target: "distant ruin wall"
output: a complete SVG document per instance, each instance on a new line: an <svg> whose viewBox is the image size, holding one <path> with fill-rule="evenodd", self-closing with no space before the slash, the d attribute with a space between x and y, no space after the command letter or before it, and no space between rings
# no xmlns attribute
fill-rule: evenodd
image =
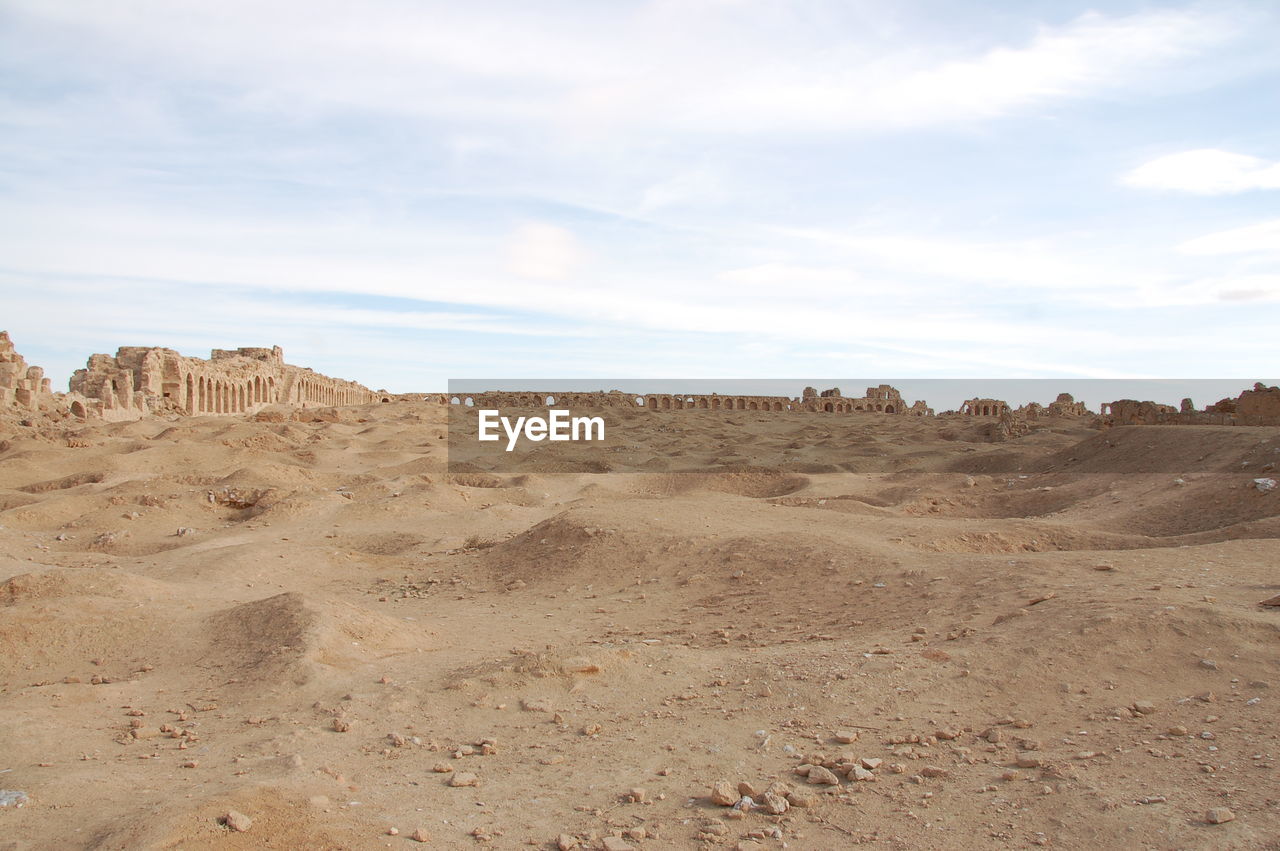
<svg viewBox="0 0 1280 851"><path fill-rule="evenodd" d="M52 405L54 400L49 379L45 378L42 369L37 366L29 366L21 355L16 351L7 331L0 331L0 410L17 409L35 411Z"/></svg>
<svg viewBox="0 0 1280 851"><path fill-rule="evenodd" d="M1238 397L1224 399L1200 411L1196 411L1188 398L1178 407L1153 402L1124 399L1102 405L1102 415L1099 421L1101 427L1132 425L1237 425L1247 426L1280 425L1280 387L1267 387L1259 383Z"/></svg>
<svg viewBox="0 0 1280 851"><path fill-rule="evenodd" d="M679 410L790 411L841 413L868 412L894 415L929 416L934 413L923 400L907 406L897 390L887 385L868 389L867 396L850 398L840 396L835 389L819 394L809 387L800 398L780 396L699 394L631 394L618 391L578 393L538 392L487 392L471 394L455 394L440 400L446 404L474 405L481 407L544 407L552 405L590 407L642 408L659 411Z"/></svg>
<svg viewBox="0 0 1280 851"><path fill-rule="evenodd" d="M311 407L371 403L377 394L358 383L330 377L285 363L279 346L270 348L214 349L209 360L183 356L173 349L146 347L121 347L113 357L101 353L90 357L86 367L73 373L66 401L74 415L115 421L137 419L149 414L176 413L191 415L247 414L272 404Z"/></svg>

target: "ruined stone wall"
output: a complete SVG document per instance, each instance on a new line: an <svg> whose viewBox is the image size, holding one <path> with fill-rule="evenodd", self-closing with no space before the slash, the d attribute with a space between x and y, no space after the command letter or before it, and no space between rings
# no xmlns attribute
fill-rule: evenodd
<svg viewBox="0 0 1280 851"><path fill-rule="evenodd" d="M33 411L51 406L54 401L49 379L45 378L42 369L37 366L29 366L24 359L16 350L7 331L0 331L0 410L17 409Z"/></svg>
<svg viewBox="0 0 1280 851"><path fill-rule="evenodd" d="M1280 387L1268 387L1256 383L1253 389L1242 392L1238 398L1228 398L1208 406L1204 411L1197 411L1184 399L1181 408L1149 401L1119 400L1104 405L1097 425L1104 427L1139 424L1152 425L1280 425Z"/></svg>
<svg viewBox="0 0 1280 851"><path fill-rule="evenodd" d="M1280 387L1267 387L1259 383L1254 385L1254 389L1243 392L1237 401L1236 416L1243 424L1256 425L1267 425L1280 424Z"/></svg>
<svg viewBox="0 0 1280 851"><path fill-rule="evenodd" d="M837 413L867 412L921 416L930 416L934 411L922 400L908 407L897 390L887 385L869 389L866 397L848 398L838 395L837 388L820 393L808 387L800 398L779 396L702 394L628 394L617 391L584 393L530 392L490 392L455 395L446 399L447 403L490 408L563 406L644 408L658 411L699 409L703 410L794 411ZM420 398L422 394L412 394L411 398Z"/></svg>
<svg viewBox="0 0 1280 851"><path fill-rule="evenodd" d="M86 367L72 374L67 402L73 415L111 420L129 420L155 413L181 413L189 415L249 414L271 404L311 407L369 403L375 400L374 392L355 382L328 377L308 369L286 364L280 347L213 350L210 360L184 356L172 349L147 347L121 347L114 357L102 354L91 355Z"/></svg>
<svg viewBox="0 0 1280 851"><path fill-rule="evenodd" d="M965 401L962 405L960 413L969 416L994 417L998 418L1010 408L1006 401L987 398L975 398Z"/></svg>

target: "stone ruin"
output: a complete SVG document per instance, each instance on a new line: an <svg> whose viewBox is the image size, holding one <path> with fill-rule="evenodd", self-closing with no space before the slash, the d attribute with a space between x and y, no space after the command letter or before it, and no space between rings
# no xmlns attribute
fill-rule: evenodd
<svg viewBox="0 0 1280 851"><path fill-rule="evenodd" d="M1008 403L1002 400L986 398L973 398L965 401L961 406L960 413L967 416L990 417L998 418L1010 409Z"/></svg>
<svg viewBox="0 0 1280 851"><path fill-rule="evenodd" d="M1154 402L1125 399L1103 404L1099 421L1099 427L1134 425L1280 425L1280 387L1255 383L1252 389L1243 391L1239 397L1223 399L1201 411L1196 411L1191 399L1183 399L1180 408Z"/></svg>
<svg viewBox="0 0 1280 851"><path fill-rule="evenodd" d="M488 392L442 397L441 402L448 404L494 408L506 406L517 407L539 407L553 405L638 408L660 411L700 409L706 410L795 411L822 413L879 413L892 415L933 416L933 410L921 399L908 407L898 391L888 384L868 389L866 396L853 398L842 397L837 387L820 393L814 388L806 387L799 398L780 396L702 394L629 394L618 391L587 393L525 392Z"/></svg>
<svg viewBox="0 0 1280 851"><path fill-rule="evenodd" d="M86 367L72 374L67 402L73 414L112 420L136 419L149 414L170 413L193 415L249 414L275 403L303 408L371 403L378 394L359 383L330 377L285 363L281 347L269 348L212 349L210 360L183 356L173 349L146 347L121 347L113 358L102 353L91 356Z"/></svg>
<svg viewBox="0 0 1280 851"><path fill-rule="evenodd" d="M29 366L15 350L7 332L0 331L0 410L44 411L86 419L125 421L160 414L210 415L251 414L273 403L303 408L364 404L387 398L356 382L329 377L306 368L285 364L281 347L263 348L215 349L208 360L184 356L172 349L149 347L121 347L114 356L93 354L84 369L74 371L67 394L54 394L40 367Z"/></svg>
<svg viewBox="0 0 1280 851"><path fill-rule="evenodd" d="M25 360L15 349L7 331L0 331L0 410L15 408L30 411L36 411L51 405L54 400L49 379L45 378L41 367L27 365Z"/></svg>

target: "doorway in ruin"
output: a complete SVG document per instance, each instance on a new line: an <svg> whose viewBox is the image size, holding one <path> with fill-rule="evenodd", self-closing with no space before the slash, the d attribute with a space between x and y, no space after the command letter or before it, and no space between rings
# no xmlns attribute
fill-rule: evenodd
<svg viewBox="0 0 1280 851"><path fill-rule="evenodd" d="M885 413L890 414L895 413L895 409L893 405L887 405L885 408Z"/></svg>

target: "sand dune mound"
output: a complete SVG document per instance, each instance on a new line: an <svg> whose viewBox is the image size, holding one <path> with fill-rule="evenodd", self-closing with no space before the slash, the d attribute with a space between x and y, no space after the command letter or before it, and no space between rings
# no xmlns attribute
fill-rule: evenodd
<svg viewBox="0 0 1280 851"><path fill-rule="evenodd" d="M14 679L48 679L74 675L88 679L90 672L125 677L141 664L151 662L174 635L171 617L158 602L172 601L176 593L170 585L120 571L95 569L52 569L42 572L14 576L0 586L0 678L13 685ZM100 668L91 667L90 660L102 660Z"/></svg>
<svg viewBox="0 0 1280 851"><path fill-rule="evenodd" d="M209 616L204 623L207 647L198 664L207 670L217 670L236 683L286 687L311 683L322 671L347 670L376 659L429 648L428 636L418 627L342 601L325 598L312 599L296 592L287 592L235 606Z"/></svg>
<svg viewBox="0 0 1280 851"><path fill-rule="evenodd" d="M1137 473L1252 472L1261 476L1266 465L1280 466L1280 429L1271 427L1238 428L1215 426L1130 426L1105 431L1046 457L1038 464L1041 469L1067 469L1074 473Z"/></svg>
<svg viewBox="0 0 1280 851"><path fill-rule="evenodd" d="M687 472L643 477L635 483L633 493L668 496L701 491L710 491L754 498L775 497L793 493L806 487L810 481L808 477L780 469L730 466L722 469L714 469L708 472Z"/></svg>

